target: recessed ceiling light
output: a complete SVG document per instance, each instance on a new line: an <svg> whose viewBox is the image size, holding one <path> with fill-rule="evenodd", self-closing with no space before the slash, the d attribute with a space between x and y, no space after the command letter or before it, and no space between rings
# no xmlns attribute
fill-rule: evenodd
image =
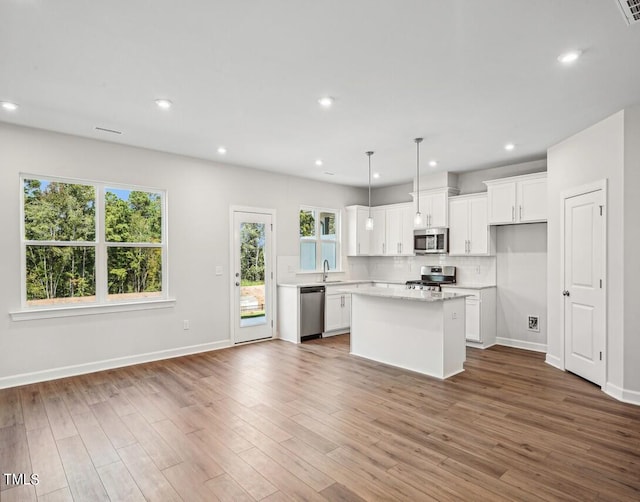
<svg viewBox="0 0 640 502"><path fill-rule="evenodd" d="M317 159L316 161L315 159L315 165L317 166L321 166L323 165L323 161L321 159Z"/></svg>
<svg viewBox="0 0 640 502"><path fill-rule="evenodd" d="M560 62L564 64L570 64L574 62L581 56L582 52L582 51L578 50L574 50L562 54L557 58L559 62Z"/></svg>
<svg viewBox="0 0 640 502"><path fill-rule="evenodd" d="M223 146L221 146L217 148L217 153L223 155L227 153L227 149Z"/></svg>
<svg viewBox="0 0 640 502"><path fill-rule="evenodd" d="M10 111L14 111L17 110L18 106L18 105L12 102L3 101L1 102L0 102L3 109Z"/></svg>
<svg viewBox="0 0 640 502"><path fill-rule="evenodd" d="M432 167L436 167L438 164L436 160L432 160L430 161L429 162L429 166Z"/></svg>
<svg viewBox="0 0 640 502"><path fill-rule="evenodd" d="M326 96L319 99L318 102L322 107L326 108L330 108L334 102L334 98L329 96Z"/></svg>
<svg viewBox="0 0 640 502"><path fill-rule="evenodd" d="M376 172L377 173L373 173L373 178L378 179L380 178L380 174Z"/></svg>
<svg viewBox="0 0 640 502"><path fill-rule="evenodd" d="M515 149L515 145L512 143L507 143L504 147L505 150L510 151L514 150Z"/></svg>
<svg viewBox="0 0 640 502"><path fill-rule="evenodd" d="M158 107L165 110L171 108L172 104L171 100L165 99L158 99L154 101Z"/></svg>

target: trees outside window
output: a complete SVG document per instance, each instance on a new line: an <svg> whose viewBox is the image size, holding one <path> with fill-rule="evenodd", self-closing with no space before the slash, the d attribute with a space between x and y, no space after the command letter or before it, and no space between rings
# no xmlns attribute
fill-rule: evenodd
<svg viewBox="0 0 640 502"><path fill-rule="evenodd" d="M134 299L161 295L163 290L163 274L162 265L165 260L166 243L163 237L164 205L164 193L160 191L120 187L112 189L100 183L26 176L22 177L23 195L23 226L24 299L26 306L47 306L72 303L100 303L104 301L122 299Z"/></svg>
<svg viewBox="0 0 640 502"><path fill-rule="evenodd" d="M324 260L328 261L331 270L339 269L340 245L339 231L340 215L338 210L307 207L302 207L299 213L300 245L300 271L321 271Z"/></svg>

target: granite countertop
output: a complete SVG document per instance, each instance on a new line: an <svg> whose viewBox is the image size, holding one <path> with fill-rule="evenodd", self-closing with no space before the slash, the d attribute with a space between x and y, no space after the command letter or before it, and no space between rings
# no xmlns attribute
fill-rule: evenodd
<svg viewBox="0 0 640 502"><path fill-rule="evenodd" d="M370 280L329 280L325 282L320 281L297 283L278 283L277 286L280 287L292 287L296 288L314 286L341 286L353 284L367 283L374 282Z"/></svg>
<svg viewBox="0 0 640 502"><path fill-rule="evenodd" d="M346 288L342 290L345 293L388 298L404 300L408 300L428 302L435 302L449 300L459 298L463 298L470 295L451 293L445 293L422 290L399 289L393 288L381 288L373 286L368 287L352 288Z"/></svg>
<svg viewBox="0 0 640 502"><path fill-rule="evenodd" d="M470 289L480 289L495 288L496 286L497 285L483 284L471 284L458 283L454 284L450 284L442 285L442 288L449 288Z"/></svg>

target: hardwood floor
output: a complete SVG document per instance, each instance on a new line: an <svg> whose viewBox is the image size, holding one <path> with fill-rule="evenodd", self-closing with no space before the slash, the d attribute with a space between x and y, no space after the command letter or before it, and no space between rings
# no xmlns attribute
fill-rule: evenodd
<svg viewBox="0 0 640 502"><path fill-rule="evenodd" d="M640 408L617 402L586 381L546 365L541 354L501 347L484 350L469 349L465 372L444 382L349 356L347 335L298 345L273 341L0 391L1 501L186 500L276 501L287 500L491 500L591 500L640 501ZM38 474L38 485L16 485L2 473Z"/></svg>

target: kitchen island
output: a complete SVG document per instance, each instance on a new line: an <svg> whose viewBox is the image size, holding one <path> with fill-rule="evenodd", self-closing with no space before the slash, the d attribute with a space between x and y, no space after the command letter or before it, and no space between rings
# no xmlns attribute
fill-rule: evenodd
<svg viewBox="0 0 640 502"><path fill-rule="evenodd" d="M464 371L463 364L466 358L465 329L465 295L417 290L363 287L349 290L352 295L350 354L443 379Z"/></svg>

